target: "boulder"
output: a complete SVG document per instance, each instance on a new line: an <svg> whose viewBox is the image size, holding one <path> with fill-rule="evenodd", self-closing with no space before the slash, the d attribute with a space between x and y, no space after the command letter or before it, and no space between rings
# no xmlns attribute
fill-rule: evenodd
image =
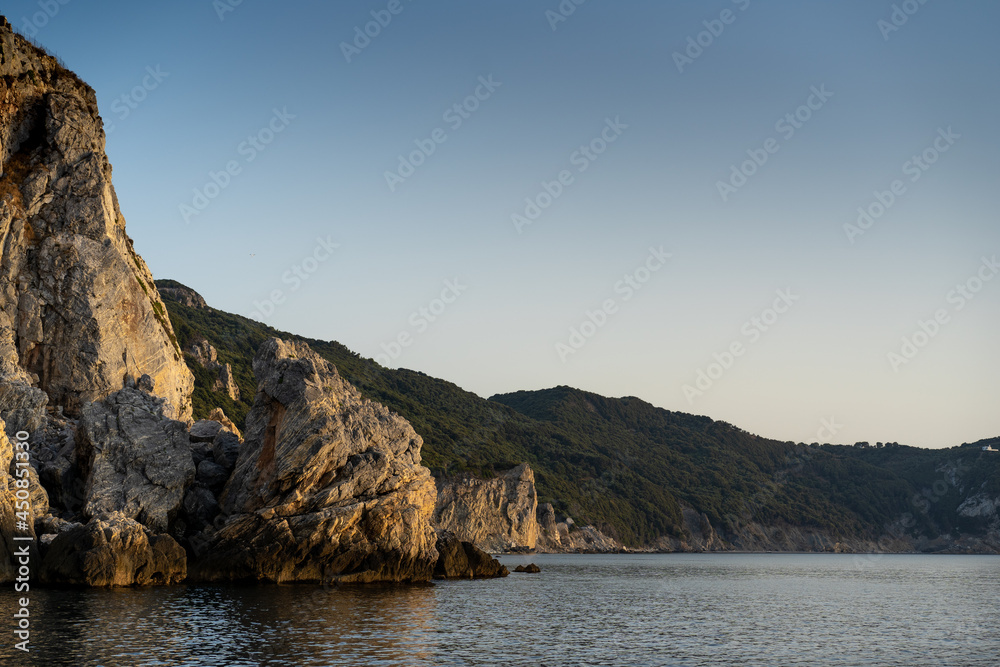
<svg viewBox="0 0 1000 667"><path fill-rule="evenodd" d="M474 544L460 540L455 534L447 531L439 531L436 546L439 555L434 570L434 578L439 579L480 578L492 578L508 576L510 571L489 554L477 548Z"/></svg>
<svg viewBox="0 0 1000 667"><path fill-rule="evenodd" d="M48 544L38 573L41 583L101 587L143 585L161 585L179 583L186 578L186 553L170 535L158 535L118 511L93 517L86 525L74 524L64 527Z"/></svg>
<svg viewBox="0 0 1000 667"><path fill-rule="evenodd" d="M199 420L192 425L189 434L191 442L212 442L222 428L222 423L211 420Z"/></svg>
<svg viewBox="0 0 1000 667"><path fill-rule="evenodd" d="M187 519L195 530L199 531L211 523L221 510L216 497L210 490L199 484L195 484L187 490L184 501L184 511Z"/></svg>
<svg viewBox="0 0 1000 667"><path fill-rule="evenodd" d="M242 442L238 436L232 432L226 429L221 429L213 441L211 447L211 452L214 462L224 468L227 472L231 472L234 468L242 445Z"/></svg>
<svg viewBox="0 0 1000 667"><path fill-rule="evenodd" d="M165 417L163 399L136 389L124 388L101 401L88 404L84 409L78 431L78 455L81 467L87 472L84 513L88 518L107 512L121 512L125 517L137 520L156 532L167 532L182 503L185 491L195 478L195 467L190 450L186 424Z"/></svg>
<svg viewBox="0 0 1000 667"><path fill-rule="evenodd" d="M242 441L242 434L235 424L229 419L221 408L217 407L210 412L207 419L219 422L225 430L227 430L233 434Z"/></svg>
<svg viewBox="0 0 1000 667"><path fill-rule="evenodd" d="M229 477L229 473L226 469L212 461L207 459L198 464L196 476L197 481L207 488L221 491Z"/></svg>
<svg viewBox="0 0 1000 667"><path fill-rule="evenodd" d="M199 580L302 581L352 583L429 580L437 557L434 532L429 523L436 491L428 470L419 464L422 441L405 420L382 406L364 399L355 388L341 378L335 367L303 344L271 339L261 346L252 364L258 381L258 393L247 419L245 441L220 501L226 523L198 550L198 559L192 566L192 577Z"/></svg>

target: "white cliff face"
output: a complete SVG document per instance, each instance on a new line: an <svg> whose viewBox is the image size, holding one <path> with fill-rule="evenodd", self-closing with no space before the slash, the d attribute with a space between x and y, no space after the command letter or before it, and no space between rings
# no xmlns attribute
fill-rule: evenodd
<svg viewBox="0 0 1000 667"><path fill-rule="evenodd" d="M0 180L0 381L31 385L46 392L50 405L63 407L68 415L77 415L85 403L102 399L122 387L124 375L149 375L155 380L156 393L166 399L168 416L189 419L193 378L184 363L164 307L147 266L132 247L111 181L112 169L105 153L105 135L93 90L43 52L13 33L5 20L0 25L0 158L4 174Z"/></svg>
<svg viewBox="0 0 1000 667"><path fill-rule="evenodd" d="M965 517L979 517L996 520L1000 515L1000 498L992 498L984 493L980 493L967 498L958 508L958 515Z"/></svg>
<svg viewBox="0 0 1000 667"><path fill-rule="evenodd" d="M456 534L461 541L469 542L486 551L499 552L519 547L535 549L539 531L536 515L538 505L533 473L528 464L522 464L503 475L489 480L470 478L438 481L438 495L434 515L435 528Z"/></svg>

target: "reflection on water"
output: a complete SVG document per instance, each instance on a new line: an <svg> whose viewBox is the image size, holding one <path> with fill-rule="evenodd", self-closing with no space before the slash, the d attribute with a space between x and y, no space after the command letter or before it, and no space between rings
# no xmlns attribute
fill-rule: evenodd
<svg viewBox="0 0 1000 667"><path fill-rule="evenodd" d="M890 556L863 559L833 555L731 555L532 556L544 571L539 575L513 574L505 580L444 582L431 586L341 589L304 586L198 586L113 590L32 590L32 654L13 651L13 624L0 623L7 631L0 647L0 664L95 666L426 665L925 665L996 666L1000 647L995 622L1000 593L1000 557ZM17 596L8 587L0 593L2 609L12 609ZM505 557L510 569L528 557Z"/></svg>

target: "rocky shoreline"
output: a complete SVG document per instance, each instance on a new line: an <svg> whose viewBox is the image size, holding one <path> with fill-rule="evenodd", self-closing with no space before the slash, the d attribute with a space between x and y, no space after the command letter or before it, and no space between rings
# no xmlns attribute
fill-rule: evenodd
<svg viewBox="0 0 1000 667"><path fill-rule="evenodd" d="M192 421L193 378L185 354L213 376L214 388L234 400L241 397L230 366L219 361L218 351L202 339L182 351L149 268L132 246L115 192L94 90L0 20L0 419L0 583L15 581L14 555L28 552L33 584L82 586L168 585L183 582L252 582L334 584L417 583L439 579L507 576L507 570L487 552L590 553L773 551L908 553L918 551L1000 553L999 501L985 496L962 506L997 526L989 536L919 539L891 531L881 540L839 540L822 531L748 523L723 533L694 508L683 508L683 537L663 537L641 549L630 549L592 525L579 526L548 503L538 503L533 470L525 463L489 480L466 476L434 479L421 460L422 440L407 420L365 397L307 345L273 338L257 347L253 365L257 389L242 434L219 408L205 420ZM164 295L194 307L207 307L199 295L175 286Z"/></svg>

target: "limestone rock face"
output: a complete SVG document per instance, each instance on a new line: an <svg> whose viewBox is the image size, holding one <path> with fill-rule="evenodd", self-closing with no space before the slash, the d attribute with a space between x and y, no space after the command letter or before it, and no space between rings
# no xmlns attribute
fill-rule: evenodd
<svg viewBox="0 0 1000 667"><path fill-rule="evenodd" d="M190 308L203 309L209 308L205 300L199 293L192 289L175 282L168 282L167 285L157 283L158 290L163 300L180 303Z"/></svg>
<svg viewBox="0 0 1000 667"><path fill-rule="evenodd" d="M574 531L563 530L566 524L560 523L561 543L565 550L573 552L606 553L614 553L624 550L623 544L606 535L593 525L584 526Z"/></svg>
<svg viewBox="0 0 1000 667"><path fill-rule="evenodd" d="M535 549L538 536L537 509L538 505L533 472L526 462L497 478L486 480L472 478L438 480L439 490L434 516L435 527L440 530L446 530L484 550L495 553L519 547Z"/></svg>
<svg viewBox="0 0 1000 667"><path fill-rule="evenodd" d="M209 414L207 418L209 420L216 421L221 424L223 429L230 431L233 434L242 442L242 434L236 425L229 419L221 408L214 408Z"/></svg>
<svg viewBox="0 0 1000 667"><path fill-rule="evenodd" d="M555 512L553 505L550 503L545 503L538 506L537 518L539 526L538 540L535 547L542 551L557 552L561 550L561 539Z"/></svg>
<svg viewBox="0 0 1000 667"><path fill-rule="evenodd" d="M87 473L84 514L91 517L108 512L120 512L129 519L135 519L156 532L166 532L181 506L186 489L193 481L195 473L186 424L166 418L164 400L135 388L125 388L98 402L92 403L84 408L78 431L78 455L82 467Z"/></svg>
<svg viewBox="0 0 1000 667"><path fill-rule="evenodd" d="M102 587L142 585L167 585L184 581L187 571L185 550L169 535L156 535L137 522L117 512L96 516L85 525L73 524L63 527L46 548L39 574L42 583Z"/></svg>
<svg viewBox="0 0 1000 667"><path fill-rule="evenodd" d="M164 307L147 266L132 247L111 181L112 170L105 153L105 136L94 91L50 57L14 33L4 19L0 27L0 156L3 176L0 180L0 380L20 374L48 396L50 405L62 407L74 417L87 402L102 399L122 386L124 374L149 374L155 381L158 394L167 400L167 415L184 419L190 417L193 377L184 363Z"/></svg>
<svg viewBox="0 0 1000 667"><path fill-rule="evenodd" d="M340 377L336 369L306 346L272 339L262 344L252 364L259 383L254 405L247 418L245 437L234 471L219 501L227 522L198 552L199 561L192 569L192 577L202 580L325 581L343 582L414 581L429 580L437 558L436 537L430 523L436 489L428 470L420 465L421 439L403 418L366 399Z"/></svg>
<svg viewBox="0 0 1000 667"><path fill-rule="evenodd" d="M14 580L16 570L14 561L15 545L13 540L15 524L15 506L16 502L14 480L8 472L14 457L13 447L2 427L0 427L0 583L6 583ZM2 420L0 426L3 426Z"/></svg>
<svg viewBox="0 0 1000 667"><path fill-rule="evenodd" d="M215 372L217 376L212 386L212 391L224 391L233 400L240 400L240 391L235 382L230 364L219 362L217 350L207 341L203 339L198 339L186 350L186 354L199 364L208 370Z"/></svg>
<svg viewBox="0 0 1000 667"><path fill-rule="evenodd" d="M510 571L497 560L471 543L462 541L454 534L447 531L439 531L437 542L437 549L439 556L434 569L434 578L439 579L480 578L492 578L508 576Z"/></svg>

